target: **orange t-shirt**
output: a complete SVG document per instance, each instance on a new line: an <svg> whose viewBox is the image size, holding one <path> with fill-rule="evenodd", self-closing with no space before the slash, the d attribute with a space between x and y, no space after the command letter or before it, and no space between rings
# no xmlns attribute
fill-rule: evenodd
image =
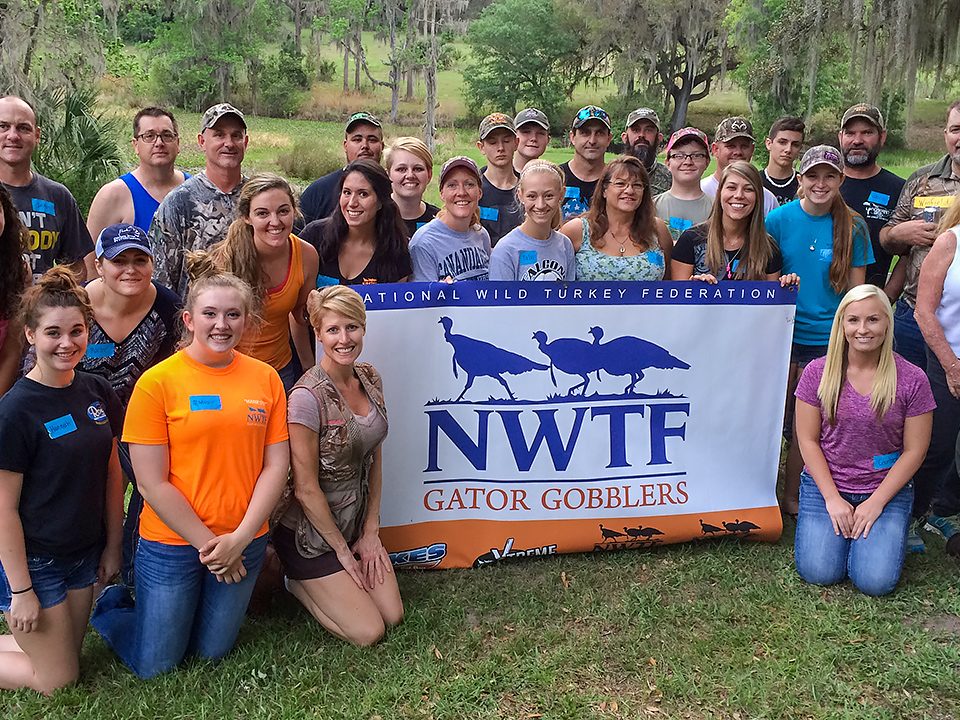
<svg viewBox="0 0 960 720"><path fill-rule="evenodd" d="M291 255L286 277L280 285L268 289L261 315L261 324L245 334L237 349L242 352L265 362L279 371L292 361L292 352L290 344L289 315L295 309L304 281L301 239L291 233L290 238Z"/></svg>
<svg viewBox="0 0 960 720"><path fill-rule="evenodd" d="M265 446L288 440L285 393L277 372L265 363L238 352L225 368L211 368L192 359L182 350L149 369L138 380L127 408L122 438L125 443L147 445L167 445L169 449L169 482L182 493L203 523L218 536L235 530L243 519L263 467ZM145 504L140 519L140 535L148 540L174 545L189 544L164 523L149 504ZM265 523L257 535L266 533L269 526Z"/></svg>

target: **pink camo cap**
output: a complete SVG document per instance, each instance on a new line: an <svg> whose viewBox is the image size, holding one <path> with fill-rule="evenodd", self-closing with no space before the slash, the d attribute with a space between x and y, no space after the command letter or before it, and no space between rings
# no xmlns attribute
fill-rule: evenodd
<svg viewBox="0 0 960 720"><path fill-rule="evenodd" d="M694 127L684 127L674 132L670 137L664 152L669 153L674 146L681 141L688 138L694 138L703 144L709 156L709 142L706 134Z"/></svg>

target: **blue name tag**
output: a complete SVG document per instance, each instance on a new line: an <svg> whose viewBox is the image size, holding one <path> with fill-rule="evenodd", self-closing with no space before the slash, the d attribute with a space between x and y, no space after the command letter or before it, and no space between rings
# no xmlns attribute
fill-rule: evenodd
<svg viewBox="0 0 960 720"><path fill-rule="evenodd" d="M209 410L214 411L218 411L222 409L221 398L219 395L190 395L190 411L204 411Z"/></svg>
<svg viewBox="0 0 960 720"><path fill-rule="evenodd" d="M684 218L676 217L669 217L669 228L680 231L684 231L693 225L692 221Z"/></svg>
<svg viewBox="0 0 960 720"><path fill-rule="evenodd" d="M522 265L531 265L537 262L537 250L525 250L519 252L519 263Z"/></svg>
<svg viewBox="0 0 960 720"><path fill-rule="evenodd" d="M482 220L486 220L496 222L499 217L499 209L492 207L481 207L479 209L479 215Z"/></svg>
<svg viewBox="0 0 960 720"><path fill-rule="evenodd" d="M580 188L573 186L575 187L566 187L564 198L578 198L579 200L580 194Z"/></svg>
<svg viewBox="0 0 960 720"><path fill-rule="evenodd" d="M44 426L47 431L50 438L55 439L64 436L77 430L77 426L71 414L68 414L44 423Z"/></svg>
<svg viewBox="0 0 960 720"><path fill-rule="evenodd" d="M664 258L662 254L654 250L646 251L647 260L653 265L658 266L664 266Z"/></svg>
<svg viewBox="0 0 960 720"><path fill-rule="evenodd" d="M47 215L56 216L55 206L53 202L37 198L32 198L32 208L34 212L43 213Z"/></svg>
<svg viewBox="0 0 960 720"><path fill-rule="evenodd" d="M890 197L888 194L881 193L877 191L872 191L868 197L868 202L885 206L889 205Z"/></svg>
<svg viewBox="0 0 960 720"><path fill-rule="evenodd" d="M882 470L891 468L902 454L901 451L894 451L894 452L882 455L877 455L873 457L873 466L874 470Z"/></svg>
<svg viewBox="0 0 960 720"><path fill-rule="evenodd" d="M112 357L115 353L115 343L93 343L88 345L85 357L93 359Z"/></svg>
<svg viewBox="0 0 960 720"><path fill-rule="evenodd" d="M822 262L832 262L832 247L827 249L821 249L819 252L819 260Z"/></svg>
<svg viewBox="0 0 960 720"><path fill-rule="evenodd" d="M339 280L333 277L324 275L317 275L317 287L320 288L339 284Z"/></svg>

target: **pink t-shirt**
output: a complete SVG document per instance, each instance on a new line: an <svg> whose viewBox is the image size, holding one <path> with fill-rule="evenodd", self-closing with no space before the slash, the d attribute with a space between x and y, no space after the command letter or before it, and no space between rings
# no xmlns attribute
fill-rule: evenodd
<svg viewBox="0 0 960 720"><path fill-rule="evenodd" d="M847 381L843 384L838 402L836 423L831 427L822 415L820 445L837 488L841 492L864 494L873 492L880 484L903 450L903 434L905 419L932 411L936 406L928 380L924 372L898 355L894 354L897 379L895 400L880 422L870 405L870 396L859 395ZM797 398L820 409L817 391L827 358L823 357L810 362L803 371L795 393Z"/></svg>

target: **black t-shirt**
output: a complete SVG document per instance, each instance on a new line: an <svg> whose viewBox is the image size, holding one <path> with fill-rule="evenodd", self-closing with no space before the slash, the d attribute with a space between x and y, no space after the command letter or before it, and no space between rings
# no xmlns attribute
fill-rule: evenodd
<svg viewBox="0 0 960 720"><path fill-rule="evenodd" d="M125 408L128 403L135 384L145 370L173 354L178 340L177 324L181 303L178 295L154 282L157 292L153 305L138 325L124 338L118 342L109 336L95 320L91 323L87 351L79 366L81 370L100 376L108 380Z"/></svg>
<svg viewBox="0 0 960 720"><path fill-rule="evenodd" d="M560 166L564 173L566 189L564 201L562 207L564 223L570 219L584 214L589 208L598 181L582 181L571 172L568 161Z"/></svg>
<svg viewBox="0 0 960 720"><path fill-rule="evenodd" d="M779 205L783 205L795 199L799 187L798 176L795 171L790 181L784 185L784 180L777 180L777 185L769 178L765 170L761 170L761 177L763 186L771 192L776 198Z"/></svg>
<svg viewBox="0 0 960 720"><path fill-rule="evenodd" d="M305 226L316 220L328 217L336 207L338 199L336 190L343 173L343 169L338 169L316 180L307 187L301 196L300 202L303 218L301 226Z"/></svg>
<svg viewBox="0 0 960 720"><path fill-rule="evenodd" d="M517 198L516 187L506 190L495 187L488 181L485 175L486 167L481 169L481 183L482 195L479 206L481 225L488 231L492 247L504 235L522 223L524 218L524 210Z"/></svg>
<svg viewBox="0 0 960 720"><path fill-rule="evenodd" d="M24 475L19 505L27 554L71 558L88 553L103 542L107 468L114 438L121 434L122 407L108 380L78 370L71 385L64 388L47 387L24 376L0 400L0 469Z"/></svg>
<svg viewBox="0 0 960 720"><path fill-rule="evenodd" d="M409 220L403 219L408 231L408 238L412 238L413 234L421 227L431 220L435 218L439 211L439 208L429 203L424 202L425 210L418 218Z"/></svg>
<svg viewBox="0 0 960 720"><path fill-rule="evenodd" d="M878 174L868 179L845 178L840 189L843 199L850 208L864 217L868 226L875 258L875 262L866 267L866 282L883 288L885 284L893 256L880 246L879 237L880 231L890 219L906 180L883 168Z"/></svg>
<svg viewBox="0 0 960 720"><path fill-rule="evenodd" d="M718 281L741 279L736 277L729 277L722 267L719 275L708 267L706 260L708 227L707 223L702 223L682 232L672 252L671 259L675 261L693 266L693 274L714 274ZM781 252L775 243L771 241L773 253L765 269L766 274L780 273L783 264ZM740 259L738 251L725 250L730 275L737 271Z"/></svg>
<svg viewBox="0 0 960 720"><path fill-rule="evenodd" d="M397 282L413 273L412 265L406 242L398 256L392 261L378 248L366 267L355 278L345 278L341 273L338 256L332 238L328 237L327 228L330 223L328 219L311 222L298 236L316 248L320 259L317 283L318 287L335 284L349 285Z"/></svg>

